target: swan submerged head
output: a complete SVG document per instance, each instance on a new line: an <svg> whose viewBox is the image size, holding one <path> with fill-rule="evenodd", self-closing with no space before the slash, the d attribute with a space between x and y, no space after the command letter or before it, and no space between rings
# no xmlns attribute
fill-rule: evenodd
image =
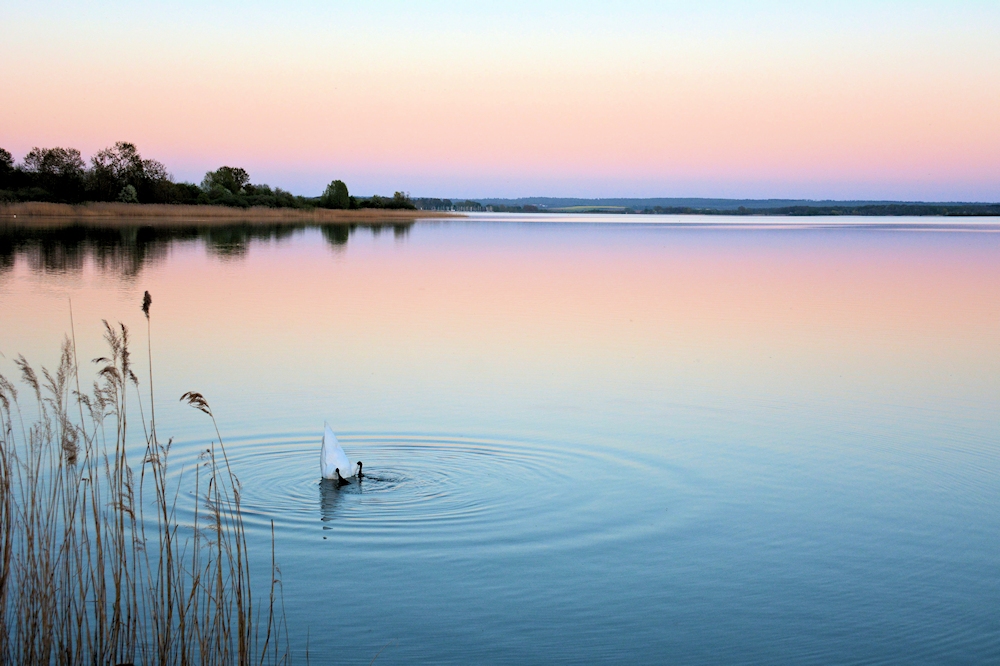
<svg viewBox="0 0 1000 666"><path fill-rule="evenodd" d="M320 454L321 472L323 478L333 480L338 478L335 470L339 469L349 473L354 469L354 466L337 440L336 436L328 424L326 424L323 437L321 450Z"/></svg>

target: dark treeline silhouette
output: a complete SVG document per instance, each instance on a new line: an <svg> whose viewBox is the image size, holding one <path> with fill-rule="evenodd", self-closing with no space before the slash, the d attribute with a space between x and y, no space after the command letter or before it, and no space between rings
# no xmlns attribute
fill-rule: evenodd
<svg viewBox="0 0 1000 666"><path fill-rule="evenodd" d="M422 210L450 211L463 212L482 212L488 210L496 210L499 212L522 212L521 207L488 207L477 201L470 200L458 201L453 201L449 199L425 198L416 198L411 201L417 209Z"/></svg>
<svg viewBox="0 0 1000 666"><path fill-rule="evenodd" d="M10 152L0 147L0 203L36 201L62 203L106 202L217 205L245 208L256 207L310 209L315 208L348 209L368 208L383 209L416 209L407 194L398 191L391 197L351 197L345 182L334 179L320 197L302 197L269 185L251 183L249 172L239 167L223 166L206 174L200 185L174 181L161 162L142 157L133 143L119 142L93 155L88 166L78 149L70 148L33 148L20 164L16 164Z"/></svg>
<svg viewBox="0 0 1000 666"><path fill-rule="evenodd" d="M449 199L427 198L416 198L412 200L418 210L453 211L453 202Z"/></svg>
<svg viewBox="0 0 1000 666"><path fill-rule="evenodd" d="M390 209L413 210L417 208L407 193L397 191L391 198L374 195L370 197L357 199L356 208Z"/></svg>
<svg viewBox="0 0 1000 666"><path fill-rule="evenodd" d="M517 205L492 204L486 208L491 212L502 212L525 213L535 213L540 212L540 208L536 205L531 204Z"/></svg>
<svg viewBox="0 0 1000 666"><path fill-rule="evenodd" d="M319 228L326 241L334 247L344 246L361 225L354 224L242 224L224 225L118 226L110 227L76 224L54 228L0 223L0 275L10 271L18 258L27 262L31 271L48 272L80 271L88 259L103 272L111 272L126 276L136 275L145 266L166 258L170 244L201 241L211 254L224 258L239 258L245 255L251 242L286 239L307 228ZM361 226L377 234L391 228L396 238L406 237L413 222L401 223L368 223Z"/></svg>

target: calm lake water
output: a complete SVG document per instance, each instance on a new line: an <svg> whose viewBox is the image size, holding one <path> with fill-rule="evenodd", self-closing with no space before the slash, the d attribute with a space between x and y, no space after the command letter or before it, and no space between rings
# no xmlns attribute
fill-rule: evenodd
<svg viewBox="0 0 1000 666"><path fill-rule="evenodd" d="M622 217L482 217L384 228L45 230L0 225L0 367L10 376L15 354L54 368L72 304L80 359L102 356L101 318L127 323L144 358L143 290L152 293L152 346L160 433L174 436L173 468L189 467L215 433L204 416L177 401L183 391L200 390L210 401L245 492L253 554L267 567L273 519L293 654L328 663L378 663L574 662L699 663L996 663L1000 661L1000 229L990 220L814 219ZM319 483L319 448L325 420L351 456L363 460L372 478L339 491Z"/></svg>

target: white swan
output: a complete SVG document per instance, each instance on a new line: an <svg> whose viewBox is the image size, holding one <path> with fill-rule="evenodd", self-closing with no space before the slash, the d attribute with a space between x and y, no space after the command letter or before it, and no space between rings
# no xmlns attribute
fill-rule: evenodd
<svg viewBox="0 0 1000 666"><path fill-rule="evenodd" d="M338 472L342 478L353 476L355 466L348 458L345 452L338 442L329 424L325 424L325 429L322 443L321 456L321 472L324 479L338 479Z"/></svg>

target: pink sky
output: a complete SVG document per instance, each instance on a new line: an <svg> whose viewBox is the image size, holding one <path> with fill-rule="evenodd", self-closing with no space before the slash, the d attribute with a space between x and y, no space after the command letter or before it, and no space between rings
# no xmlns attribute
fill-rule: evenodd
<svg viewBox="0 0 1000 666"><path fill-rule="evenodd" d="M144 155L162 160L177 179L199 181L206 170L227 164L247 167L254 180L313 195L334 178L344 179L356 194L407 190L416 196L695 196L1000 200L1000 9L976 2L827 3L806 11L780 2L764 2L752 10L725 3L624 3L617 12L544 2L538 7L513 3L509 9L462 9L449 3L423 3L422 12L385 1L367 10L259 3L233 13L185 5L137 9L109 1L85 10L42 2L11 10L0 28L0 90L0 144L20 158L33 146L71 145L89 155L116 140L135 141Z"/></svg>

